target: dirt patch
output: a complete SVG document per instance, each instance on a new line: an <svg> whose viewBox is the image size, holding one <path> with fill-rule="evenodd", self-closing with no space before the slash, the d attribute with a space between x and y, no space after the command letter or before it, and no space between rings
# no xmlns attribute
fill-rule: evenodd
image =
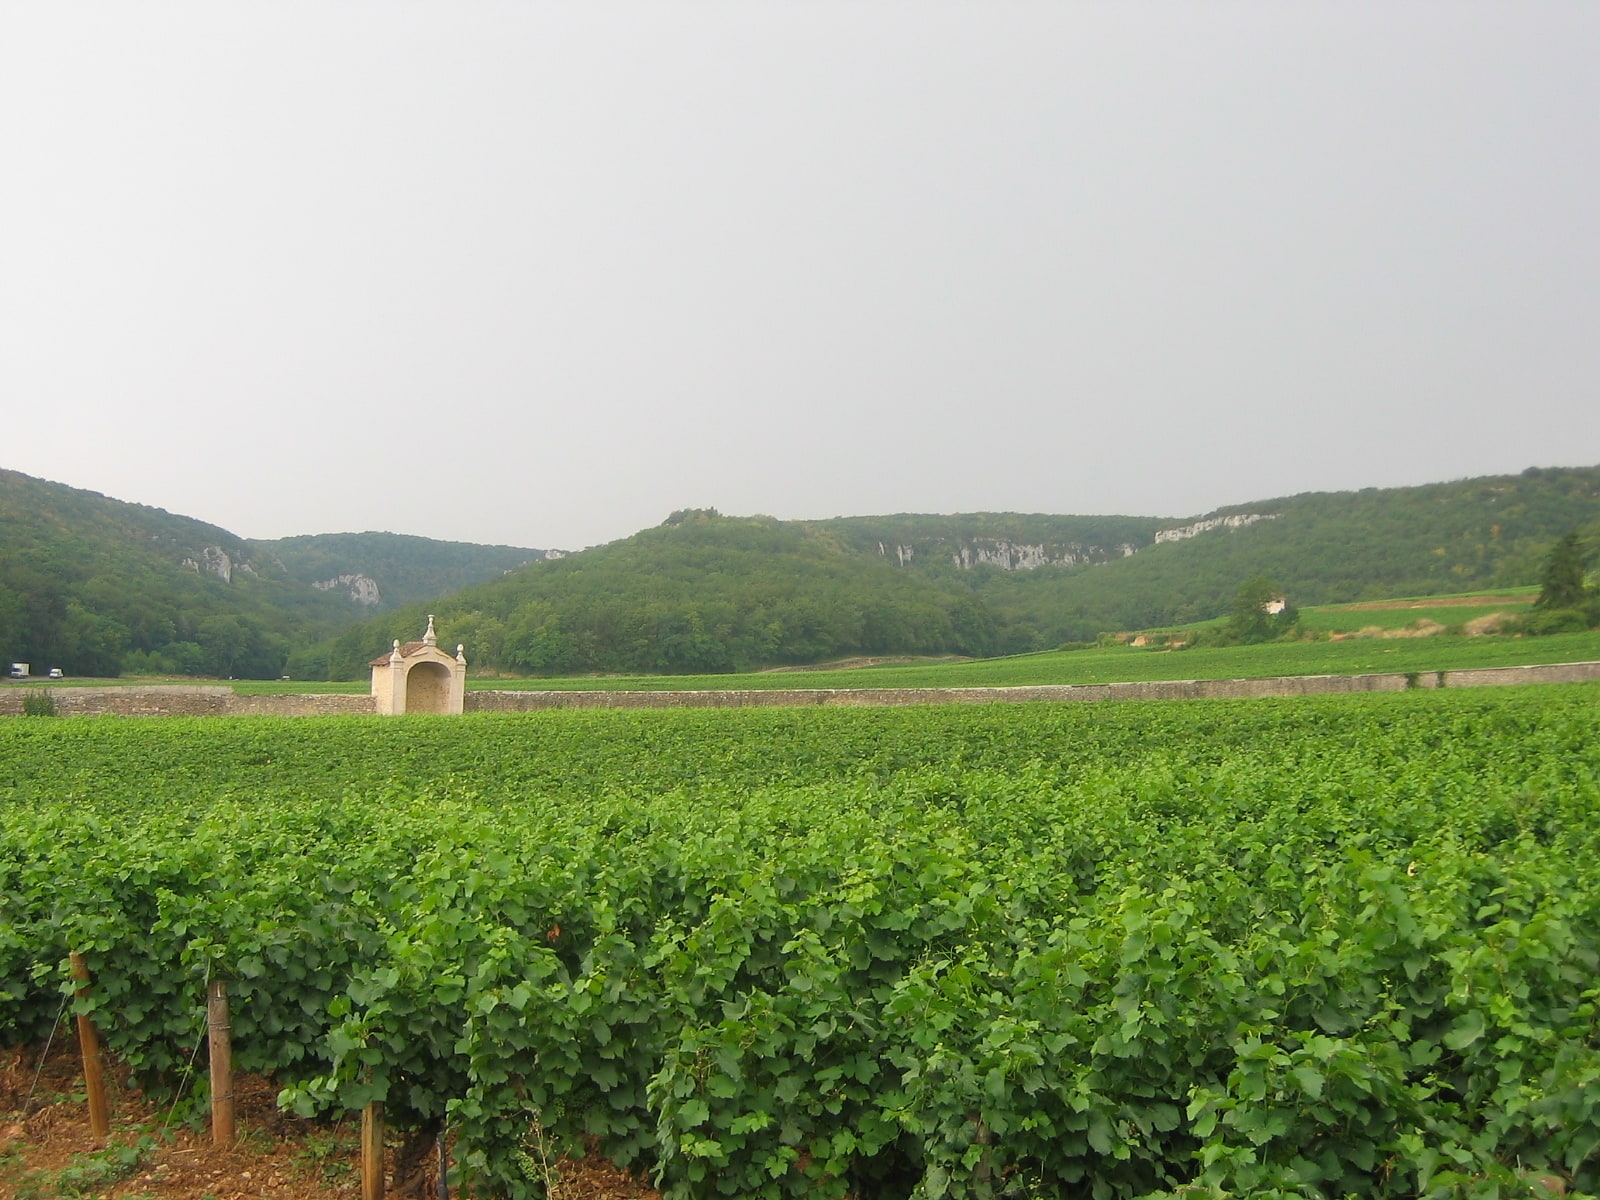
<svg viewBox="0 0 1600 1200"><path fill-rule="evenodd" d="M1367 626L1357 631L1330 634L1329 640L1416 638L1432 636L1447 632L1447 627L1427 618L1423 618L1399 630L1375 625ZM1502 632L1518 619L1517 614L1510 612L1496 612L1480 616L1464 623L1460 628L1465 636L1484 636Z"/></svg>
<svg viewBox="0 0 1600 1200"><path fill-rule="evenodd" d="M1414 622L1402 629L1385 631L1382 636L1386 638L1415 638L1435 636L1444 632L1446 627L1438 622L1424 618Z"/></svg>
<svg viewBox="0 0 1600 1200"><path fill-rule="evenodd" d="M1364 627L1357 631L1331 634L1329 641L1356 640L1368 639L1379 640L1430 637L1446 632L1446 626L1429 619L1423 618L1403 628L1390 628L1374 625Z"/></svg>
<svg viewBox="0 0 1600 1200"><path fill-rule="evenodd" d="M866 667L944 664L972 661L969 657L952 655L948 656L912 656L856 657L819 664L788 666L766 668L761 673L779 673L812 672L861 669Z"/></svg>
<svg viewBox="0 0 1600 1200"><path fill-rule="evenodd" d="M360 1195L359 1119L324 1125L287 1116L276 1107L277 1086L258 1076L235 1078L237 1141L229 1149L213 1146L209 1130L170 1120L171 1106L131 1087L126 1072L113 1066L108 1075L112 1132L104 1144L92 1134L75 1050L58 1044L41 1066L38 1046L0 1051L0 1200L74 1200L87 1197L138 1200L323 1200ZM557 1200L660 1200L657 1191L593 1155L581 1161L560 1160L551 1196ZM417 1189L402 1193L391 1184L388 1195L438 1196L437 1169L431 1163L416 1181ZM394 1146L387 1150L389 1180L394 1180Z"/></svg>
<svg viewBox="0 0 1600 1200"><path fill-rule="evenodd" d="M1506 612L1496 612L1472 619L1463 625L1463 632L1469 636L1482 636L1498 633L1517 619L1515 614Z"/></svg>
<svg viewBox="0 0 1600 1200"><path fill-rule="evenodd" d="M1365 602L1328 606L1331 610L1344 611L1368 611L1439 608L1444 607L1484 607L1490 605L1509 605L1526 606L1532 603L1533 597L1516 595L1483 595L1475 596L1442 597L1413 600L1398 600Z"/></svg>

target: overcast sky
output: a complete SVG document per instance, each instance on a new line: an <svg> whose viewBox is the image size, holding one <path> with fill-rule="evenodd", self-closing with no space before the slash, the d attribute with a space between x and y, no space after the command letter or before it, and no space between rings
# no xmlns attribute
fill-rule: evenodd
<svg viewBox="0 0 1600 1200"><path fill-rule="evenodd" d="M792 518L895 512L1026 511L1182 516L1292 492L1413 484L1600 458L1600 3L1337 3L732 2L58 2L0 1L0 466L209 520L247 538L371 528L469 541L572 548L622 537L691 505Z"/></svg>

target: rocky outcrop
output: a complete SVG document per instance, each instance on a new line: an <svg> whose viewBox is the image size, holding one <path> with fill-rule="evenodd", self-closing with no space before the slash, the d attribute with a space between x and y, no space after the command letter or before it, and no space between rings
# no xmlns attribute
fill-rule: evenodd
<svg viewBox="0 0 1600 1200"><path fill-rule="evenodd" d="M966 570L985 565L1007 571L1030 570L1046 566L1072 566L1103 562L1137 553L1137 545L1125 543L1112 547L1086 545L1082 543L1032 543L1000 538L980 538L957 542L941 539L922 545L923 554L936 556L948 554L956 567ZM880 557L894 560L901 568L910 566L918 552L914 545L907 543L890 543L880 540L876 544Z"/></svg>
<svg viewBox="0 0 1600 1200"><path fill-rule="evenodd" d="M1006 539L981 539L961 544L953 555L954 564L963 570L985 565L1005 570L1031 570L1046 566L1071 566L1102 562L1133 553L1137 547L1125 545L1112 548L1073 543L1062 545L1014 542Z"/></svg>
<svg viewBox="0 0 1600 1200"><path fill-rule="evenodd" d="M1075 550L1070 549L1051 555L1043 544L1015 543L1005 539L995 540L963 544L954 555L955 564L963 569L970 569L979 565L987 565L1006 570L1031 570L1042 566L1058 564L1075 564L1082 560Z"/></svg>
<svg viewBox="0 0 1600 1200"><path fill-rule="evenodd" d="M1247 526L1260 521L1276 519L1277 514L1263 514L1249 513L1207 518L1189 525L1171 529L1156 531L1154 538L1155 544L1180 541L1197 536L1202 533L1221 528L1235 529Z"/></svg>
<svg viewBox="0 0 1600 1200"><path fill-rule="evenodd" d="M205 571L216 575L225 582L231 583L235 563L221 546L208 546L203 549L199 560L188 557L184 558L181 564L183 568L198 572ZM253 573L253 569L246 565L246 569Z"/></svg>
<svg viewBox="0 0 1600 1200"><path fill-rule="evenodd" d="M329 580L313 582L311 586L320 591L331 591L343 588L352 602L363 607L377 607L381 602L381 595L378 582L363 574L341 574Z"/></svg>

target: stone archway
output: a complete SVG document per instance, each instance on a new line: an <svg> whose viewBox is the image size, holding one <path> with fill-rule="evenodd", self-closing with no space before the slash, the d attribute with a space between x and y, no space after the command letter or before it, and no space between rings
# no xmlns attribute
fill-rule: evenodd
<svg viewBox="0 0 1600 1200"><path fill-rule="evenodd" d="M418 662L407 670L405 687L406 695L404 712L411 713L447 714L451 712L451 694L452 672L440 662Z"/></svg>
<svg viewBox="0 0 1600 1200"><path fill-rule="evenodd" d="M463 647L458 644L454 658L437 646L433 615L429 615L427 629L422 640L405 644L395 641L390 654L371 660L374 710L379 714L391 715L413 712L441 714L461 714L464 709L465 678L467 666Z"/></svg>

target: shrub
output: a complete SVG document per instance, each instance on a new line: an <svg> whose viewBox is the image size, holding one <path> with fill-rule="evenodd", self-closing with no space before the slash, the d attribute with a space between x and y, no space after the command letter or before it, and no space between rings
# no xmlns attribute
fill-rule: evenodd
<svg viewBox="0 0 1600 1200"><path fill-rule="evenodd" d="M1586 631L1591 625L1590 614L1581 609L1571 608L1537 610L1530 612L1516 623L1515 631L1535 636Z"/></svg>
<svg viewBox="0 0 1600 1200"><path fill-rule="evenodd" d="M23 715L28 716L54 717L59 715L53 693L44 689L30 689L23 696Z"/></svg>

